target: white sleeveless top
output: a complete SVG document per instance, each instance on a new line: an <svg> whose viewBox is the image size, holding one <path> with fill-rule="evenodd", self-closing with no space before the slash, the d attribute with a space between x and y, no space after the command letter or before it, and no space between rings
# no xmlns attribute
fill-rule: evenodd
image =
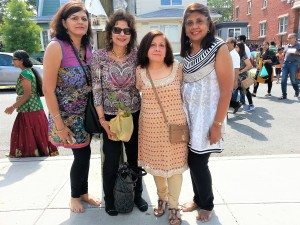
<svg viewBox="0 0 300 225"><path fill-rule="evenodd" d="M184 83L183 81L182 92L184 106L190 131L190 138L189 147L191 151L199 154L219 152L222 152L223 148L223 137L217 144L210 145L208 137L209 130L214 120L220 95L219 86L214 66L216 54L220 46L225 43L220 39L217 38L210 48L204 50L202 49L196 54L192 56L188 55L184 60L183 75ZM223 132L224 130L224 124L223 126Z"/></svg>

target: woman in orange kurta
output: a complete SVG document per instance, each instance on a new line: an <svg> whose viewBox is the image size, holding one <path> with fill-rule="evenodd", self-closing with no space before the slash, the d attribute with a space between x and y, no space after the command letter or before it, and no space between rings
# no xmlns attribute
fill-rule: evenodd
<svg viewBox="0 0 300 225"><path fill-rule="evenodd" d="M163 215L165 210L166 202L168 202L170 211L169 218L170 224L180 224L181 222L178 212L178 202L182 181L182 172L187 169L187 143L182 142L174 144L170 143L168 128L150 82L149 75L152 79L155 87L169 123L186 124L186 120L181 97L182 69L178 62L174 62L171 48L169 43L165 36L159 31L151 31L145 36L141 42L138 54L137 83L137 87L141 93L142 97L141 111L139 122L139 152L138 157L139 165L143 167L149 173L153 175L156 184L158 196L158 207L154 209L154 215L158 217Z"/></svg>

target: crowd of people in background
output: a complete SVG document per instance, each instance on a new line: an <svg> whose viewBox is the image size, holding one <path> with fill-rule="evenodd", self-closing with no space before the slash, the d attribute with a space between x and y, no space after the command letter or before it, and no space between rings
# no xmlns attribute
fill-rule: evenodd
<svg viewBox="0 0 300 225"><path fill-rule="evenodd" d="M210 220L214 206L214 196L212 186L212 179L208 164L211 153L219 153L223 151L224 141L224 129L228 107L232 107L235 114L241 106L247 112L255 110L253 99L257 94L259 83L267 83L266 97L270 97L274 78L278 84L281 77L282 100L287 98L287 79L289 75L295 93L295 97L299 97L299 84L295 77L300 63L300 47L295 34L288 34L288 47L277 47L276 43L264 41L262 46L247 46L245 34L236 38L227 38L226 43L215 35L215 28L208 9L205 5L197 3L190 4L184 12L181 36L181 48L180 55L184 59L182 63L175 61L170 43L164 33L157 30L149 31L138 46L136 40L135 18L129 13L119 10L109 17L106 26L106 47L92 52L91 43L91 25L89 14L82 3L72 1L65 4L58 10L51 23L52 39L45 52L44 65L43 92L36 73L25 51L16 51L13 55L14 66L22 69L16 88L18 99L4 111L9 115L16 109L18 114L12 131L10 157L53 156L58 155L57 147L61 146L72 149L74 159L70 172L70 183L71 189L70 208L73 213L84 213L83 201L97 207L102 202L88 193L88 180L91 151L91 135L85 129L84 122L89 93L93 92L93 99L99 121L103 129L103 152L105 157L103 167L103 187L106 213L111 216L118 216L113 192L123 147L130 167L138 174L140 166L153 176L157 191L158 203L153 212L156 217L161 217L169 207L169 225L181 225L179 198L182 182L182 174L189 166L194 194L191 202L183 204L183 212L198 210L197 219L203 222ZM116 139L116 134L112 132L109 121L118 114L120 102L133 116L133 133L128 143ZM169 123L176 123L189 127L189 142L172 143L169 139ZM148 211L148 204L142 197L143 188L141 176L134 187L134 203L141 212ZM254 86L245 88L242 84L249 76L249 72L254 66L256 69ZM40 98L43 93L50 113L47 121ZM30 126L30 132L23 129ZM260 75L264 69L266 74ZM38 119L38 123L32 121Z"/></svg>
<svg viewBox="0 0 300 225"><path fill-rule="evenodd" d="M230 105L233 109L234 114L238 111L241 106L243 106L244 111L248 112L255 109L252 97L256 97L259 84L267 84L267 93L263 96L268 97L272 96L271 92L274 80L277 84L281 83L282 96L277 99L282 100L287 98L287 80L289 76L290 78L292 86L295 92L294 97L299 97L299 82L296 78L296 74L299 69L300 60L299 49L300 45L297 41L295 33L290 33L287 38L288 45L278 47L274 41L269 42L267 41L263 41L262 45L254 44L249 44L249 48L246 43L247 41L245 35L240 35L237 39L233 38L227 38L227 44L232 56L233 64L234 66L237 61L233 50L237 50L240 56L242 52L243 59L240 61L246 66L235 67L236 79ZM250 76L255 79L251 92L249 87L245 89L241 87L240 82ZM245 94L247 97L249 105L245 104ZM262 76L262 70L266 71L266 75ZM253 74L253 70L249 71L253 66L254 70Z"/></svg>

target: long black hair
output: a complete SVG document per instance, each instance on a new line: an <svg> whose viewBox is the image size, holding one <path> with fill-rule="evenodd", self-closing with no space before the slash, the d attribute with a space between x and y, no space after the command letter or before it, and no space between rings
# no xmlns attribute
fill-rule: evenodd
<svg viewBox="0 0 300 225"><path fill-rule="evenodd" d="M26 51L22 50L18 50L13 53L13 57L17 59L22 61L24 67L26 68L30 68L32 71L35 77L36 81L36 85L37 93L39 96L43 96L42 86L42 82L41 77L36 69L33 68L33 64L30 59L29 55Z"/></svg>

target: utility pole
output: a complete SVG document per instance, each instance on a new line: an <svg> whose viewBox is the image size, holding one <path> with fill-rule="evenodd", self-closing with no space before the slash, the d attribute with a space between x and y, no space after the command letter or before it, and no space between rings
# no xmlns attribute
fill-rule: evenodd
<svg viewBox="0 0 300 225"><path fill-rule="evenodd" d="M113 13L113 0L100 0L101 3L108 17Z"/></svg>

